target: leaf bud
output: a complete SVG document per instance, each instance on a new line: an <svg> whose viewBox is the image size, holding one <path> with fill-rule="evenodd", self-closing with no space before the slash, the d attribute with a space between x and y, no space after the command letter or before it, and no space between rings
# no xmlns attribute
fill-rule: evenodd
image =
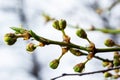
<svg viewBox="0 0 120 80"><path fill-rule="evenodd" d="M73 68L75 72L80 72L81 73L85 67L85 63L80 63L76 65L73 67Z"/></svg>
<svg viewBox="0 0 120 80"><path fill-rule="evenodd" d="M36 48L35 44L31 43L29 43L28 45L27 43L26 49L27 51L32 52L36 49Z"/></svg>
<svg viewBox="0 0 120 80"><path fill-rule="evenodd" d="M116 44L115 43L113 40L109 39L106 39L108 40L105 40L104 44L108 47L112 47Z"/></svg>
<svg viewBox="0 0 120 80"><path fill-rule="evenodd" d="M105 78L111 77L113 75L111 73L107 72L105 72L104 75Z"/></svg>
<svg viewBox="0 0 120 80"><path fill-rule="evenodd" d="M87 35L85 31L81 28L77 30L76 33L77 36L84 39L87 39Z"/></svg>
<svg viewBox="0 0 120 80"><path fill-rule="evenodd" d="M21 35L23 35L23 39L26 40L30 39L31 35L30 36L29 32L26 31L26 32Z"/></svg>
<svg viewBox="0 0 120 80"><path fill-rule="evenodd" d="M54 60L50 62L49 66L51 67L49 68L56 69L58 67L59 63L59 59L54 59Z"/></svg>
<svg viewBox="0 0 120 80"><path fill-rule="evenodd" d="M5 33L4 40L7 45L13 45L17 40L17 36L13 33L7 33L6 35Z"/></svg>
<svg viewBox="0 0 120 80"><path fill-rule="evenodd" d="M65 29L67 24L66 20L61 19L60 21L59 19L59 24L60 30L64 30Z"/></svg>
<svg viewBox="0 0 120 80"><path fill-rule="evenodd" d="M89 60L93 58L95 54L92 52L91 52L87 55L87 59L89 59Z"/></svg>

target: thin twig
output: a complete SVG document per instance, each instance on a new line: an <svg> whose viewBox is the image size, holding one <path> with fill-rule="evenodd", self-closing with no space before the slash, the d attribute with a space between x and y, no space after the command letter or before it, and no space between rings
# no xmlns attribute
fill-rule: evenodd
<svg viewBox="0 0 120 80"><path fill-rule="evenodd" d="M102 73L113 70L118 69L120 69L120 66L118 66L118 67L106 69L104 70L100 70L91 72L81 73L74 74L73 72L73 74L71 73L72 74L64 73L61 75L51 79L51 80L55 80L62 77L69 76L80 76L93 74L98 73Z"/></svg>

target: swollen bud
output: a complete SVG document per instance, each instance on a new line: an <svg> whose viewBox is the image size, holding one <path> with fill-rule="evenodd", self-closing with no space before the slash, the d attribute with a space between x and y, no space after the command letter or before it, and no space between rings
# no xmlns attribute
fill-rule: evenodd
<svg viewBox="0 0 120 80"><path fill-rule="evenodd" d="M81 38L87 39L87 35L85 31L83 29L79 29L76 31L76 35Z"/></svg>
<svg viewBox="0 0 120 80"><path fill-rule="evenodd" d="M60 30L64 30L65 29L67 24L65 20L61 19L62 20L57 21L59 20L55 20L52 25L55 29Z"/></svg>
<svg viewBox="0 0 120 80"><path fill-rule="evenodd" d="M6 35L5 33L4 40L7 45L13 45L17 40L17 38L15 34L13 33L7 33Z"/></svg>
<svg viewBox="0 0 120 80"><path fill-rule="evenodd" d="M70 52L74 55L77 56L81 56L82 54L83 53L78 50L73 48L70 48Z"/></svg>
<svg viewBox="0 0 120 80"><path fill-rule="evenodd" d="M102 63L103 67L105 67L109 65L109 62L107 61L103 61Z"/></svg>
<svg viewBox="0 0 120 80"><path fill-rule="evenodd" d="M116 59L115 60L114 58L113 63L115 67L120 65L120 60Z"/></svg>
<svg viewBox="0 0 120 80"><path fill-rule="evenodd" d="M59 59L54 59L56 60L51 61L49 65L51 67L49 68L56 69L58 67L59 63Z"/></svg>
<svg viewBox="0 0 120 80"><path fill-rule="evenodd" d="M61 30L64 30L65 29L67 24L66 22L67 21L62 19L60 20L59 21L59 25Z"/></svg>
<svg viewBox="0 0 120 80"><path fill-rule="evenodd" d="M104 44L108 47L112 47L116 44L115 43L113 40L109 39L106 39L108 40L105 40Z"/></svg>
<svg viewBox="0 0 120 80"><path fill-rule="evenodd" d="M73 68L75 72L80 72L81 73L85 67L85 63L80 63L76 65L73 67Z"/></svg>
<svg viewBox="0 0 120 80"><path fill-rule="evenodd" d="M111 77L113 75L111 73L107 72L105 72L104 75L105 78Z"/></svg>
<svg viewBox="0 0 120 80"><path fill-rule="evenodd" d="M36 48L35 44L31 43L30 43L26 46L26 50L30 52L33 52Z"/></svg>
<svg viewBox="0 0 120 80"><path fill-rule="evenodd" d="M52 25L55 29L60 30L59 21L57 20L55 20Z"/></svg>
<svg viewBox="0 0 120 80"><path fill-rule="evenodd" d="M117 59L119 60L120 56L118 52L116 52L118 51L114 52L114 57L112 58Z"/></svg>

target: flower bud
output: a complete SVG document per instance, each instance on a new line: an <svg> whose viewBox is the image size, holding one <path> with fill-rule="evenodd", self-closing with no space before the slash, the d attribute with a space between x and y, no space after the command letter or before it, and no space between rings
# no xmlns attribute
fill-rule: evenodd
<svg viewBox="0 0 120 80"><path fill-rule="evenodd" d="M52 25L55 29L60 30L61 30L59 25L59 21L57 20L55 20Z"/></svg>
<svg viewBox="0 0 120 80"><path fill-rule="evenodd" d="M120 65L120 60L116 59L115 60L114 58L113 63L115 67Z"/></svg>
<svg viewBox="0 0 120 80"><path fill-rule="evenodd" d="M118 52L114 52L114 59L119 59L120 57L119 53Z"/></svg>
<svg viewBox="0 0 120 80"><path fill-rule="evenodd" d="M70 48L70 52L74 55L77 56L81 56L82 54L79 50L72 48Z"/></svg>
<svg viewBox="0 0 120 80"><path fill-rule="evenodd" d="M60 21L59 19L59 25L61 30L64 30L65 29L67 24L65 20L61 19Z"/></svg>
<svg viewBox="0 0 120 80"><path fill-rule="evenodd" d="M116 44L115 43L113 40L109 39L106 39L108 40L105 40L104 44L108 47L112 47Z"/></svg>
<svg viewBox="0 0 120 80"><path fill-rule="evenodd" d="M30 52L33 52L36 48L35 44L31 43L30 43L26 46L26 50Z"/></svg>
<svg viewBox="0 0 120 80"><path fill-rule="evenodd" d="M105 78L111 77L113 75L111 73L107 72L105 72L104 75Z"/></svg>
<svg viewBox="0 0 120 80"><path fill-rule="evenodd" d="M76 31L76 35L81 38L87 39L87 35L85 31L83 29L79 29Z"/></svg>
<svg viewBox="0 0 120 80"><path fill-rule="evenodd" d="M109 62L105 61L102 62L103 67L105 67L109 65Z"/></svg>
<svg viewBox="0 0 120 80"><path fill-rule="evenodd" d="M5 33L4 40L7 45L13 45L17 40L17 38L15 34L13 33L7 33L6 35Z"/></svg>
<svg viewBox="0 0 120 80"><path fill-rule="evenodd" d="M59 64L59 60L58 59L54 59L56 60L51 61L49 65L51 67L49 68L56 69L57 68Z"/></svg>
<svg viewBox="0 0 120 80"><path fill-rule="evenodd" d="M76 65L73 67L73 68L75 72L82 72L85 67L85 63L80 63Z"/></svg>

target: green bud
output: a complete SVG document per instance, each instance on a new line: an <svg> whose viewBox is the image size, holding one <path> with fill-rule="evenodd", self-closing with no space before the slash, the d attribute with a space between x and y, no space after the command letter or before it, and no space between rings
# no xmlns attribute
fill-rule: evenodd
<svg viewBox="0 0 120 80"><path fill-rule="evenodd" d="M114 52L114 59L119 59L120 57L119 53L118 52Z"/></svg>
<svg viewBox="0 0 120 80"><path fill-rule="evenodd" d="M80 72L81 73L85 67L85 63L80 63L76 65L73 67L73 68L75 72Z"/></svg>
<svg viewBox="0 0 120 80"><path fill-rule="evenodd" d="M60 21L59 19L59 25L61 30L64 30L65 29L67 24L65 20L61 19Z"/></svg>
<svg viewBox="0 0 120 80"><path fill-rule="evenodd" d="M81 56L82 54L80 51L72 48L70 48L70 52L74 55L77 56Z"/></svg>
<svg viewBox="0 0 120 80"><path fill-rule="evenodd" d="M113 62L114 66L119 66L120 64L120 60L118 59L114 59Z"/></svg>
<svg viewBox="0 0 120 80"><path fill-rule="evenodd" d="M79 29L76 31L76 35L81 38L87 39L87 35L85 31L83 29Z"/></svg>
<svg viewBox="0 0 120 80"><path fill-rule="evenodd" d="M56 69L57 68L59 64L59 60L58 59L54 59L56 60L51 61L49 65L51 67L49 68Z"/></svg>
<svg viewBox="0 0 120 80"><path fill-rule="evenodd" d="M26 46L26 50L30 52L33 52L36 48L35 44L31 43L30 43Z"/></svg>
<svg viewBox="0 0 120 80"><path fill-rule="evenodd" d="M52 25L55 29L60 30L61 30L59 25L59 21L57 20L55 20Z"/></svg>
<svg viewBox="0 0 120 80"><path fill-rule="evenodd" d="M113 75L111 73L107 72L105 72L104 75L105 78L111 77Z"/></svg>
<svg viewBox="0 0 120 80"><path fill-rule="evenodd" d="M13 45L17 40L17 38L15 34L13 33L7 33L6 35L5 33L4 40L7 45Z"/></svg>
<svg viewBox="0 0 120 80"><path fill-rule="evenodd" d="M109 62L105 61L102 62L103 67L105 67L109 65Z"/></svg>
<svg viewBox="0 0 120 80"><path fill-rule="evenodd" d="M104 44L108 47L112 47L116 44L115 43L113 40L109 39L106 39L108 40L105 40Z"/></svg>

